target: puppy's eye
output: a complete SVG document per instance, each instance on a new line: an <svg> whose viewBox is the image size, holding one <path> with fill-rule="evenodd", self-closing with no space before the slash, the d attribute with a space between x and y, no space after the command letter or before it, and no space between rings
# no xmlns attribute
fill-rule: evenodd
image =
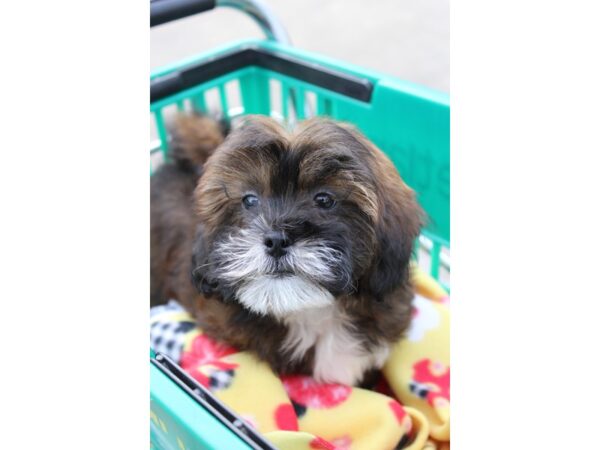
<svg viewBox="0 0 600 450"><path fill-rule="evenodd" d="M319 193L315 195L314 200L316 206L323 209L328 209L332 208L335 204L336 203L332 196L326 193Z"/></svg>
<svg viewBox="0 0 600 450"><path fill-rule="evenodd" d="M242 202L245 208L250 208L257 205L258 203L258 197L254 195L250 194L243 196Z"/></svg>

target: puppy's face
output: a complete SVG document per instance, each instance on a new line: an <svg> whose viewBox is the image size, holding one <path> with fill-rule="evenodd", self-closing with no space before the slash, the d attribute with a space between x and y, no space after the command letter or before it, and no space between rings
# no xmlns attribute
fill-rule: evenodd
<svg viewBox="0 0 600 450"><path fill-rule="evenodd" d="M360 293L377 302L403 281L413 241L419 231L420 213L411 191L404 185L390 161L353 128L327 120L315 119L304 122L292 136L270 118L249 117L242 126L233 132L209 160L196 191L196 203L200 224L194 255L193 276L197 286L205 293L216 291L226 300L237 301L255 313L280 317L305 309L331 305L337 299Z"/></svg>

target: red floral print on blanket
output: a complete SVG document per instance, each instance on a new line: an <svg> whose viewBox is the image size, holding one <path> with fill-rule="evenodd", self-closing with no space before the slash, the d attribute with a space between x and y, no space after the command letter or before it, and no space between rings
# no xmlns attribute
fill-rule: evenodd
<svg viewBox="0 0 600 450"><path fill-rule="evenodd" d="M219 359L237 352L235 349L224 344L219 343L201 334L193 339L190 350L183 352L180 361L181 367L204 386L212 389L225 388L229 385L233 376L233 369L237 368L238 364L222 361ZM212 370L208 374L200 370L201 366L211 366Z"/></svg>
<svg viewBox="0 0 600 450"><path fill-rule="evenodd" d="M219 343L204 335L200 334L192 341L190 350L183 353L180 364L185 370L187 364L194 364L201 365L209 363L231 354L236 353L235 349L225 344Z"/></svg>
<svg viewBox="0 0 600 450"><path fill-rule="evenodd" d="M422 359L413 365L413 375L410 385L410 389L412 393L426 400L432 407L445 407L449 405L450 395L450 368L442 363L428 359Z"/></svg>
<svg viewBox="0 0 600 450"><path fill-rule="evenodd" d="M401 404L395 400L390 400L388 405L392 411L396 418L399 424L404 427L405 434L409 434L412 430L412 420Z"/></svg>
<svg viewBox="0 0 600 450"><path fill-rule="evenodd" d="M345 436L328 441L320 437L315 437L309 444L311 449L320 450L350 450L352 443L352 439L347 435L343 435Z"/></svg>
<svg viewBox="0 0 600 450"><path fill-rule="evenodd" d="M320 450L336 450L336 449L333 444L330 443L324 439L320 437L315 437L315 438L311 440L309 444L311 449Z"/></svg>
<svg viewBox="0 0 600 450"><path fill-rule="evenodd" d="M283 430L294 431L298 431L298 420L292 405L288 403L285 403L278 406L275 410L275 421L278 429Z"/></svg>
<svg viewBox="0 0 600 450"><path fill-rule="evenodd" d="M403 407L396 401L395 400L391 400L388 405L394 414L399 423L402 423L403 419L405 418L407 414Z"/></svg>
<svg viewBox="0 0 600 450"><path fill-rule="evenodd" d="M281 378L285 389L288 395L295 403L303 405L310 408L321 409L326 409L331 408L343 402L350 396L352 389L347 386L338 384L320 383L316 382L312 377L299 375L294 375L290 376L284 376Z"/></svg>

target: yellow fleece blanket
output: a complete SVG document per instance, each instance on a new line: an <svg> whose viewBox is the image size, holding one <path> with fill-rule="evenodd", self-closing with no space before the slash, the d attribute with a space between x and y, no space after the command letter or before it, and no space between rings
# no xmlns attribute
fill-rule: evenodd
<svg viewBox="0 0 600 450"><path fill-rule="evenodd" d="M449 413L450 409L449 326L449 296L433 279L415 266L413 274L416 290L413 306L413 320L407 336L394 346L382 371L382 376L377 386L371 390L336 384L320 384L305 375L277 377L268 366L249 353L241 352L213 341L194 326L192 318L179 308L157 307L151 313L151 342L155 350L169 353L193 377L210 390L218 398L235 411L249 424L257 429L279 449L288 450L332 449L339 450L385 450L398 448L414 450L450 449Z"/></svg>

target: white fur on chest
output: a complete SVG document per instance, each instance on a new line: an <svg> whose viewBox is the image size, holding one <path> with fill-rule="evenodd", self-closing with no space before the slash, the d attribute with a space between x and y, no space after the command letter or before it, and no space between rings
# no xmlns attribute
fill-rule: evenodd
<svg viewBox="0 0 600 450"><path fill-rule="evenodd" d="M372 368L380 368L384 363L389 353L389 345L383 344L376 349L367 350L354 334L349 331L352 325L339 309L334 305L310 309L288 316L285 320L289 330L282 347L291 354L292 359L300 359L311 347L315 346L315 355L313 375L317 381L353 385L359 382L366 371Z"/></svg>

